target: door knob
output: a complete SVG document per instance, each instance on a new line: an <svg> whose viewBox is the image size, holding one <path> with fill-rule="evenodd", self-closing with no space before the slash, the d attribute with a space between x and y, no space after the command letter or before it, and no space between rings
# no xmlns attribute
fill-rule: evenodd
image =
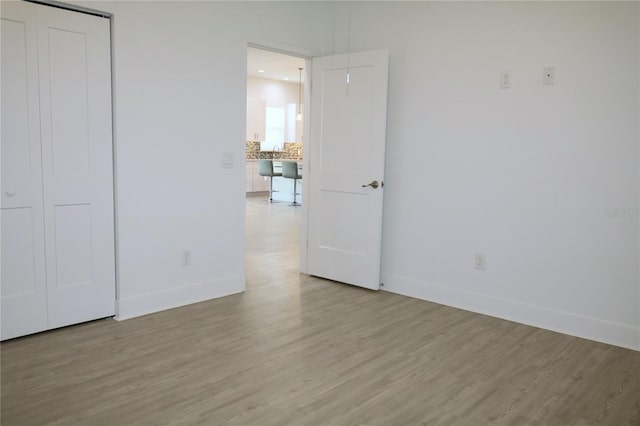
<svg viewBox="0 0 640 426"><path fill-rule="evenodd" d="M376 180L374 180L369 183L370 184L362 185L362 187L366 187L370 186L375 189L377 189L379 185L378 181Z"/></svg>
<svg viewBox="0 0 640 426"><path fill-rule="evenodd" d="M15 191L13 188L6 190L6 194L9 198L10 197L14 196L16 192Z"/></svg>

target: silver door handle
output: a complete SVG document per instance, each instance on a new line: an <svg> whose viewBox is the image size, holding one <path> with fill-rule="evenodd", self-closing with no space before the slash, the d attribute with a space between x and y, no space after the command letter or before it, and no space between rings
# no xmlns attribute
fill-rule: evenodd
<svg viewBox="0 0 640 426"><path fill-rule="evenodd" d="M375 189L377 189L379 185L379 184L377 180L374 180L369 183L370 184L362 185L362 187L367 187L369 186Z"/></svg>
<svg viewBox="0 0 640 426"><path fill-rule="evenodd" d="M16 193L14 189L9 189L6 191L6 195L9 197L13 197Z"/></svg>

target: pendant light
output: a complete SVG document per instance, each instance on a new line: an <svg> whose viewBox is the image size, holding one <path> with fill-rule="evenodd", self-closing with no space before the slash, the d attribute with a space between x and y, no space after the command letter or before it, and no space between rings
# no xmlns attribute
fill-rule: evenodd
<svg viewBox="0 0 640 426"><path fill-rule="evenodd" d="M302 88L301 79L301 75L303 68L300 67L299 70L299 90L298 109L298 113L296 119L297 121L301 121L302 120L301 107L301 92Z"/></svg>

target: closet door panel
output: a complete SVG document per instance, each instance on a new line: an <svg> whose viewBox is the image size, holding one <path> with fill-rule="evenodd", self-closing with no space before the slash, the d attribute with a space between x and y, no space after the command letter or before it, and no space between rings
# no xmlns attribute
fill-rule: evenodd
<svg viewBox="0 0 640 426"><path fill-rule="evenodd" d="M42 116L42 134L44 197L49 324L51 328L114 315L115 289L113 197L111 117L109 21L103 18L45 7L38 9L40 100Z"/></svg>
<svg viewBox="0 0 640 426"><path fill-rule="evenodd" d="M38 86L37 42L35 5L29 3L8 1L2 3L0 24L1 38L1 178L0 211L0 259L1 339L3 340L47 329L47 310L41 157Z"/></svg>
<svg viewBox="0 0 640 426"><path fill-rule="evenodd" d="M49 78L51 122L51 136L50 140L51 158L50 157L52 174L62 179L69 178L73 179L78 176L86 176L89 172L89 141L87 69L88 62L87 53L87 35L57 28L49 28L47 32L49 47L48 51L49 61Z"/></svg>

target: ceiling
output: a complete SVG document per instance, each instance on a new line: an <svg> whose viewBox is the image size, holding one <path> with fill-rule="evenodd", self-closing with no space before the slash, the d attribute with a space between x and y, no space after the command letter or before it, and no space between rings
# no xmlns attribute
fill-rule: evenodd
<svg viewBox="0 0 640 426"><path fill-rule="evenodd" d="M274 80L283 81L287 78L289 82L298 83L299 79L299 72L298 68L305 68L305 62L304 58L295 57L255 48L249 47L247 51L247 72L248 76ZM301 77L304 83L304 70ZM263 70L262 74L257 70Z"/></svg>

